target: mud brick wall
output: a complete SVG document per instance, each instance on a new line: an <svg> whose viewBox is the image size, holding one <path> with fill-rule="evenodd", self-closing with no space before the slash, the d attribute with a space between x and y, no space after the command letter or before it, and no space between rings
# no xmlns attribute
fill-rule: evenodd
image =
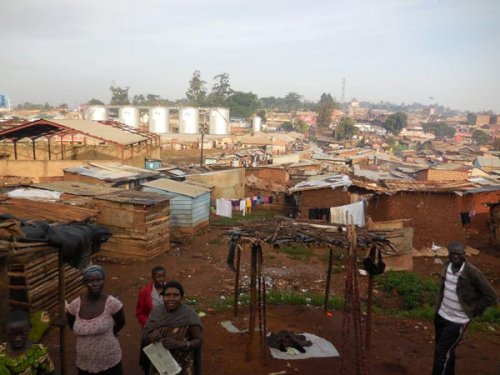
<svg viewBox="0 0 500 375"><path fill-rule="evenodd" d="M309 209L318 208L328 208L350 204L350 192L344 192L342 187L334 189L329 188L301 191L300 206L300 219L308 219Z"/></svg>
<svg viewBox="0 0 500 375"><path fill-rule="evenodd" d="M247 168L245 172L247 176L253 175L262 180L285 186L289 185L290 177L289 172L284 169L278 168Z"/></svg>
<svg viewBox="0 0 500 375"><path fill-rule="evenodd" d="M405 227L414 227L413 245L416 249L430 246L434 242L441 245L446 245L450 242L456 240L465 242L466 238L460 217L460 197L453 193L407 192L399 192L392 195L375 195L369 202L367 209L367 214L375 221L381 221L401 219L411 219L404 223Z"/></svg>

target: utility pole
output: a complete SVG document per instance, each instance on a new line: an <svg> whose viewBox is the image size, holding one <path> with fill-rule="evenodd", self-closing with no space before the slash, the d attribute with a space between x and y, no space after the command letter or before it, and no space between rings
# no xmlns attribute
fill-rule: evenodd
<svg viewBox="0 0 500 375"><path fill-rule="evenodd" d="M203 123L200 127L201 138L201 142L200 149L201 149L200 156L200 166L203 166L204 164L204 136L207 129L207 118L209 114L209 113L207 110L203 116Z"/></svg>

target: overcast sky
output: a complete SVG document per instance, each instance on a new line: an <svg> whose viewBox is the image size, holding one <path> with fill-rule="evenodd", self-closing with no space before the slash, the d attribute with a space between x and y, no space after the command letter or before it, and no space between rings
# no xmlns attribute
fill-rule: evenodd
<svg viewBox="0 0 500 375"><path fill-rule="evenodd" d="M342 78L346 77L345 98L375 101L438 103L452 108L475 111L491 109L500 113L500 0L158 0L8 0L0 8L0 93L8 94L14 105L25 102L78 105L94 98L110 102L110 84L130 87L129 94L156 94L172 100L184 97L192 72L198 69L210 87L214 76L223 72L229 73L232 89L252 91L262 97L283 95L294 90L309 100L318 100L322 92L330 92L337 100L341 98Z"/></svg>

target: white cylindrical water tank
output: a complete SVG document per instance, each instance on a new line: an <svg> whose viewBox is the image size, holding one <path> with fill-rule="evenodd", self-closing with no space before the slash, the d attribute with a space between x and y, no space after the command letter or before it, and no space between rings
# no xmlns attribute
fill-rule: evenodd
<svg viewBox="0 0 500 375"><path fill-rule="evenodd" d="M96 121L107 121L108 119L108 112L107 108L103 105L92 105L87 108L85 118L89 120Z"/></svg>
<svg viewBox="0 0 500 375"><path fill-rule="evenodd" d="M139 109L137 107L133 106L124 106L119 108L119 122L128 126L136 128L139 127L140 117Z"/></svg>
<svg viewBox="0 0 500 375"><path fill-rule="evenodd" d="M262 118L259 116L255 116L253 119L252 126L253 132L260 132L262 127Z"/></svg>
<svg viewBox="0 0 500 375"><path fill-rule="evenodd" d="M158 134L164 134L170 132L169 125L169 109L165 107L158 106L150 108L149 113L149 131Z"/></svg>
<svg viewBox="0 0 500 375"><path fill-rule="evenodd" d="M197 134L199 131L199 109L192 107L187 107L179 109L179 134Z"/></svg>
<svg viewBox="0 0 500 375"><path fill-rule="evenodd" d="M229 109L225 108L212 108L209 113L209 134L214 135L225 135L229 134Z"/></svg>

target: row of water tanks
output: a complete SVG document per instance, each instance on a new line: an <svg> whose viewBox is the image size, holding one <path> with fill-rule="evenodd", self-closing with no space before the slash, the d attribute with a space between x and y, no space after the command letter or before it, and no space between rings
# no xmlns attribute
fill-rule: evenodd
<svg viewBox="0 0 500 375"><path fill-rule="evenodd" d="M157 134L173 133L169 122L170 110L166 107L156 106L149 109L148 122L150 131ZM229 134L229 109L225 108L213 108L208 111L208 132L212 135L225 135ZM195 134L199 133L199 109L192 107L179 108L179 127L178 129L180 134ZM135 128L139 127L140 121L140 113L138 107L130 106L123 106L119 108L119 122ZM95 121L107 121L109 118L108 107L101 105L89 106L85 118ZM253 130L256 132L261 131L261 126L262 122L260 117L256 116L253 120Z"/></svg>
<svg viewBox="0 0 500 375"><path fill-rule="evenodd" d="M172 132L169 121L170 111L167 107L158 106L149 109L148 121L150 131L159 134L170 133ZM208 127L209 134L218 135L225 135L229 134L229 110L226 108L213 108L208 111ZM179 133L184 134L195 134L199 133L200 114L198 108L191 107L179 108ZM138 107L130 106L123 106L119 108L118 121L124 124L135 128L139 127L140 121L140 112ZM86 114L86 118L94 121L107 121L109 118L108 108L105 106L89 106Z"/></svg>

